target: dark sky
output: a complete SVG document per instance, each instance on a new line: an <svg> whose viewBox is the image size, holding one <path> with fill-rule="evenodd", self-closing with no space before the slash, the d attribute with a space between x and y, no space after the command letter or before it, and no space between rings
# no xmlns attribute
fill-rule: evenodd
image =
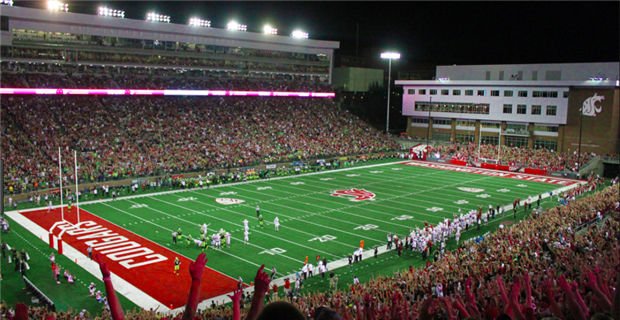
<svg viewBox="0 0 620 320"><path fill-rule="evenodd" d="M396 2L374 1L317 2L294 1L272 2L253 1L247 2L219 1L68 1L70 12L96 14L98 6L105 5L111 8L125 10L127 19L144 19L148 11L170 15L172 22L186 24L189 18L195 16L212 21L212 27L224 28L230 19L248 25L248 31L261 32L264 24L268 23L277 28L282 35L290 35L292 30L298 28L309 33L312 39L341 41L340 54L355 55L356 41L356 23L359 23L359 49L360 55L369 48L377 50L397 50L409 62L437 64L503 64L536 63L603 62L618 61L620 54L620 1L601 2L591 1L576 2L564 1L542 2L450 2L436 1L430 2L410 1ZM14 1L17 6L44 7L44 1Z"/></svg>

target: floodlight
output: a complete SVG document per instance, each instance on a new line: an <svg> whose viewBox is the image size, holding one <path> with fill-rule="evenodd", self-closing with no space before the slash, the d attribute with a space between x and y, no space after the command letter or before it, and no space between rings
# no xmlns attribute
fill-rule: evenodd
<svg viewBox="0 0 620 320"><path fill-rule="evenodd" d="M155 13L148 13L147 16L146 20L149 21L154 21L161 22L170 23L170 16L162 15Z"/></svg>
<svg viewBox="0 0 620 320"><path fill-rule="evenodd" d="M2 4L10 6L13 6L13 0L2 0L2 2L0 2Z"/></svg>
<svg viewBox="0 0 620 320"><path fill-rule="evenodd" d="M194 26L207 27L211 27L211 21L199 19L200 18L191 18L189 21L189 26Z"/></svg>
<svg viewBox="0 0 620 320"><path fill-rule="evenodd" d="M99 10L99 15L104 16L115 17L123 19L125 16L125 11L112 9L105 7L100 7Z"/></svg>
<svg viewBox="0 0 620 320"><path fill-rule="evenodd" d="M307 39L309 35L308 34L308 33L303 32L299 30L296 30L292 32L291 36L294 38L300 38Z"/></svg>
<svg viewBox="0 0 620 320"><path fill-rule="evenodd" d="M384 59L400 59L400 53L390 52L384 52L386 53L381 53L380 57Z"/></svg>
<svg viewBox="0 0 620 320"><path fill-rule="evenodd" d="M266 25L264 28L264 34L277 35L277 29L270 27L272 26Z"/></svg>
<svg viewBox="0 0 620 320"><path fill-rule="evenodd" d="M60 2L61 1L59 1L52 0L47 2L47 6L48 10L55 11L63 11L68 12L68 4Z"/></svg>
<svg viewBox="0 0 620 320"><path fill-rule="evenodd" d="M227 28L228 30L239 31L247 31L247 25L245 25L239 24L234 21L232 21L228 23Z"/></svg>

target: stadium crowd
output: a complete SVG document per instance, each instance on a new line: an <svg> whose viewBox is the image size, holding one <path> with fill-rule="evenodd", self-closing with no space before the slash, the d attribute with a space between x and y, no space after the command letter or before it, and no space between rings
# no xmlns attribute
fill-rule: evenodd
<svg viewBox="0 0 620 320"><path fill-rule="evenodd" d="M499 156L500 162L513 166L522 166L526 168L542 169L553 171L561 171L576 172L580 166L586 164L595 157L595 154L586 152L582 153L580 160L576 150L571 154L542 148L540 149L532 149L524 147L518 147L502 146L500 151L496 145L489 144L481 145L480 150L476 144L470 142L466 144L452 143L436 146L431 149L431 154L434 155L438 154L442 157L450 156L451 158L466 161L477 161L480 159L496 159L499 151Z"/></svg>
<svg viewBox="0 0 620 320"><path fill-rule="evenodd" d="M506 226L476 242L462 245L454 252L446 252L433 262L428 261L425 268L404 270L391 277L377 277L366 283L353 283L345 290L335 290L325 293L300 294L294 290L287 296L269 295L272 287L270 276L260 268L254 281L254 294L246 296L240 289L231 296L233 307L222 306L200 311L197 315L198 293L206 259L202 253L190 267L193 284L184 313L169 315L143 310L124 313L109 279L110 274L105 263L99 262L105 283L109 306L98 319L172 319L177 320L210 319L299 319L430 320L480 319L489 320L537 320L541 319L602 320L620 319L620 246L620 209L618 180L613 180L612 185L580 198L575 197L593 189L599 182L592 178L586 185L568 192L561 197L568 201L564 205L533 214L527 219ZM2 304L2 316L12 320L43 319L89 319L89 313L68 312L50 313L43 309L18 304L14 310Z"/></svg>
<svg viewBox="0 0 620 320"><path fill-rule="evenodd" d="M265 163L275 163L292 160L299 161L328 157L371 153L400 149L399 145L384 135L340 108L330 99L231 97L198 98L194 97L132 97L2 96L2 112L6 120L2 129L3 154L5 161L5 188L10 193L17 193L21 190L38 190L56 186L58 182L58 146L61 150L65 181L74 181L73 149L78 152L79 179L83 182L118 179L127 176L146 176L202 171L217 168L234 168Z"/></svg>

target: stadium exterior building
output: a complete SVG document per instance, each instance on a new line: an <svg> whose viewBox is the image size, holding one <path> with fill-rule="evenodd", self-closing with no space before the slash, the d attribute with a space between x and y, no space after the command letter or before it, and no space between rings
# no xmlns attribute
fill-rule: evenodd
<svg viewBox="0 0 620 320"><path fill-rule="evenodd" d="M580 139L582 152L593 152L597 154L619 153L620 122L618 62L603 63L502 65L438 66L435 80L427 81L400 80L395 83L403 86L403 115L408 117L407 134L411 137L434 140L479 142L519 147L544 148L566 152L578 150ZM585 111L580 115L581 107Z"/></svg>
<svg viewBox="0 0 620 320"><path fill-rule="evenodd" d="M335 48L339 48L339 42L307 39L276 35L141 20L121 19L115 17L36 9L13 6L2 6L1 19L1 54L4 70L20 71L20 65L31 63L44 63L50 72L53 64L75 65L79 72L86 72L93 68L105 68L116 74L137 74L128 68L147 68L147 75L158 69L164 69L188 76L219 76L282 80L298 79L331 83ZM125 62L128 54L141 62Z"/></svg>

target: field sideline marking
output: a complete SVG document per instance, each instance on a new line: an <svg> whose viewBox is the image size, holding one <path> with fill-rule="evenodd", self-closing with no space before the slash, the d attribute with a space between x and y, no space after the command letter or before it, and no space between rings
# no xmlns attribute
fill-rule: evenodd
<svg viewBox="0 0 620 320"><path fill-rule="evenodd" d="M255 183L280 180L285 179L305 177L307 176L324 174L368 168L396 164L406 162L409 160L401 160L392 162L377 164L358 166L359 167L344 168L333 170L327 170L303 174L298 176L296 175L256 180L235 182L224 184L214 185L210 188L223 188L234 185L243 185ZM132 199L144 197L149 197L175 193L184 192L192 190L196 190L196 188L191 189L187 189L171 190L145 194L119 197L118 200L125 199ZM81 202L80 205L95 204L105 202L114 201L110 197L109 199L105 199L85 201ZM5 211L8 212L25 212L34 211L49 208L45 206L38 207L21 210ZM62 207L60 205L53 205L53 209ZM202 189L206 191L210 189Z"/></svg>

